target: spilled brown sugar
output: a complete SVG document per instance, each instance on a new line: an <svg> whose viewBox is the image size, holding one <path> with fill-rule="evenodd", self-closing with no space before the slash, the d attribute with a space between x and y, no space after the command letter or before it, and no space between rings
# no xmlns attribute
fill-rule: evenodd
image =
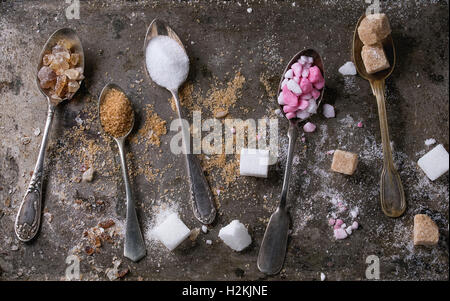
<svg viewBox="0 0 450 301"><path fill-rule="evenodd" d="M106 132L114 137L118 138L123 136L129 132L133 124L133 119L134 117L130 101L123 92L116 89L110 89L106 94L100 105L100 120L103 127Z"/></svg>

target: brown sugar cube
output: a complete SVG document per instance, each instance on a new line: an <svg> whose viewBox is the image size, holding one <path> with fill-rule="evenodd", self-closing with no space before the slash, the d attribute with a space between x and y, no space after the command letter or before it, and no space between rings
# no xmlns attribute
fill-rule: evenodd
<svg viewBox="0 0 450 301"><path fill-rule="evenodd" d="M439 238L439 233L438 228L434 221L428 216L424 214L418 214L414 216L414 245L437 245Z"/></svg>
<svg viewBox="0 0 450 301"><path fill-rule="evenodd" d="M390 65L386 57L385 53L381 44L377 44L372 46L363 46L361 54L362 59L365 67L368 74L372 74L386 69L390 67Z"/></svg>
<svg viewBox="0 0 450 301"><path fill-rule="evenodd" d="M385 14L370 14L365 17L361 22L358 28L358 34L361 41L366 45L373 45L381 41L388 36L391 32L389 21Z"/></svg>
<svg viewBox="0 0 450 301"><path fill-rule="evenodd" d="M331 168L333 171L349 175L352 175L356 169L358 161L358 157L357 154L356 154L349 152L338 150L337 149L334 153Z"/></svg>

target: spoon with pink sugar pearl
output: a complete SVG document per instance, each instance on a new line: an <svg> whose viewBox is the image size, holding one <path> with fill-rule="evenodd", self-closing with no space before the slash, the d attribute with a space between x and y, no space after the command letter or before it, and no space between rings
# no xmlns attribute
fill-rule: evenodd
<svg viewBox="0 0 450 301"><path fill-rule="evenodd" d="M286 115L290 113L283 110L283 106L280 105L281 111L289 122L288 136L289 142L286 167L284 177L280 203L276 211L271 216L265 232L264 237L259 252L257 262L258 269L263 273L271 275L279 273L282 268L284 261L286 252L290 219L286 205L292 168L292 161L295 148L295 144L298 136L300 124L306 121L308 117L303 119ZM321 73L323 83L321 83L320 95L317 95L315 100L318 107L322 101L324 90L324 69L322 60L319 54L314 49L306 49L296 54L289 62L281 78L278 91L281 91L286 74L294 64L298 62L301 57L309 57L313 59L312 66L317 66Z"/></svg>

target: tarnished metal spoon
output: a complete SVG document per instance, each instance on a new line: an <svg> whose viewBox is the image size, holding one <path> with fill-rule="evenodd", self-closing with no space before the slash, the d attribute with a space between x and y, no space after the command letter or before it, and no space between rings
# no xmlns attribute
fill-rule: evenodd
<svg viewBox="0 0 450 301"><path fill-rule="evenodd" d="M353 61L360 76L369 81L373 94L376 96L378 109L383 151L384 161L380 182L380 197L381 207L384 214L390 217L398 217L402 215L406 209L406 202L402 182L393 162L392 152L390 143L385 103L385 80L393 71L395 66L396 60L394 43L391 35L387 36L382 42L384 50L390 65L390 68L371 74L367 74L361 55L363 44L358 35L358 28L365 15L359 19L354 32L353 45Z"/></svg>
<svg viewBox="0 0 450 301"><path fill-rule="evenodd" d="M194 215L202 224L210 224L214 221L216 214L216 210L213 201L213 196L197 157L188 150L187 150L185 141L190 140L189 128L186 127L181 124L183 139L183 144L185 149L187 168L190 184L192 206ZM173 30L161 20L154 19L148 28L144 43L144 54L146 54L146 50L149 43L152 39L158 36L167 36L173 39L182 47L185 53L184 46L179 38ZM178 115L180 122L182 119L182 115L178 91L179 87L173 88L164 87L169 90L175 100ZM147 72L151 78L150 72L145 65ZM187 66L186 76L188 72L189 66Z"/></svg>
<svg viewBox="0 0 450 301"><path fill-rule="evenodd" d="M299 130L299 124L304 122L306 119L302 120L296 118L288 120L289 124L288 134L289 142L286 167L284 177L283 184L279 206L271 216L265 232L264 237L259 252L257 262L258 269L263 273L271 275L279 273L282 267L284 262L287 244L290 220L286 205L290 179L292 168L292 161ZM325 78L323 62L318 52L312 49L306 49L298 53L290 60L282 74L278 90L278 94L281 89L281 85L283 81L284 75L301 56L309 56L314 58L314 65L318 66ZM323 97L325 87L321 90L321 94L317 100L317 105L319 106ZM280 106L281 112L285 114Z"/></svg>
<svg viewBox="0 0 450 301"><path fill-rule="evenodd" d="M15 232L19 240L26 242L29 241L35 237L40 227L42 204L42 183L44 167L44 160L49 134L51 127L56 106L63 101L67 99L58 100L50 96L49 90L41 88L38 78L36 74L36 79L38 87L42 94L46 96L48 104L48 108L47 117L42 140L38 157L30 183L20 206L15 222ZM72 46L70 51L79 54L79 62L78 66L84 68L84 53L81 42L74 30L67 28L63 28L54 32L47 41L42 50L39 57L39 61L36 73L37 74L41 68L43 63L42 61L44 55L51 52L52 47L56 45L58 41L63 40L68 41Z"/></svg>
<svg viewBox="0 0 450 301"><path fill-rule="evenodd" d="M136 212L136 207L130 184L124 148L124 143L126 138L132 130L134 125L134 112L133 115L133 120L130 128L126 134L120 137L115 137L111 135L117 143L120 155L121 164L126 192L127 207L125 235L124 252L124 256L134 261L138 261L146 255L146 250L139 224ZM104 99L108 91L114 89L120 91L126 95L120 87L111 83L104 87L98 101L98 115L102 129L104 130L100 117L100 106Z"/></svg>

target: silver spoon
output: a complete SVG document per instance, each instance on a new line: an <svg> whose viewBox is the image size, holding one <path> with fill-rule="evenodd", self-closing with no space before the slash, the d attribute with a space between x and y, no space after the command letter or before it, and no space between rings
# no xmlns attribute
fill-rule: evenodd
<svg viewBox="0 0 450 301"><path fill-rule="evenodd" d="M371 74L367 74L361 55L363 44L359 37L358 28L365 15L362 15L358 21L355 28L353 40L353 60L356 68L360 76L369 81L373 93L377 100L378 111L383 150L383 155L384 161L380 179L380 201L382 210L385 215L389 217L399 217L406 211L406 200L401 179L394 165L390 143L387 116L385 104L385 79L390 76L394 69L396 61L395 49L392 36L388 35L382 42L386 55L390 65L390 68Z"/></svg>
<svg viewBox="0 0 450 301"><path fill-rule="evenodd" d="M190 183L191 199L194 216L203 224L209 224L214 221L216 214L216 210L213 203L213 197L208 184L197 157L186 149L185 155L186 153L187 170ZM144 43L144 54L146 54L146 50L149 43L152 39L158 36L168 36L177 42L182 48L187 56L185 49L181 41L174 31L161 20L154 19L148 28ZM178 92L179 86L173 89L165 88L170 91L175 101L179 119L182 120L182 116L180 102ZM185 141L186 140L190 139L189 129L181 125L183 136L183 145L186 146ZM151 77L149 70L147 70L147 63L145 67L150 77ZM188 68L185 73L188 74Z"/></svg>
<svg viewBox="0 0 450 301"><path fill-rule="evenodd" d="M265 232L258 256L257 263L258 269L262 272L271 275L276 274L282 269L286 251L290 220L286 204L292 165L293 154L295 149L295 143L297 139L299 130L299 123L305 121L296 118L288 120L289 124L288 134L289 142L287 160L279 206L271 216ZM314 61L314 65L318 66L325 78L323 63L319 54L314 49L306 49L296 54L289 62L281 78L278 91L281 91L281 85L285 74L294 63L302 56L306 56L313 57ZM317 100L317 105L319 106L323 97L324 89L323 87L321 94ZM285 114L280 106L282 113Z"/></svg>
<svg viewBox="0 0 450 301"><path fill-rule="evenodd" d="M46 122L41 145L38 157L30 183L20 206L15 222L15 232L18 239L25 242L29 241L35 237L40 227L42 204L42 183L44 167L44 161L49 132L51 127L56 106L61 102L69 98L60 100L50 97L50 90L42 89L37 76L36 77L38 87L42 94L46 96L48 104L48 109ZM63 28L54 32L47 41L40 54L37 72L41 69L44 55L51 52L53 46L55 46L59 40L67 40L72 46L71 51L80 55L78 66L84 68L84 53L81 42L74 30L67 28Z"/></svg>
<svg viewBox="0 0 450 301"><path fill-rule="evenodd" d="M129 130L126 134L121 137L115 137L111 135L117 143L119 151L124 182L125 183L127 206L125 235L124 252L124 256L136 262L146 255L146 251L137 216L135 202L132 193L131 186L129 182L128 170L126 160L124 149L124 143L126 138L132 130L134 125L134 112L133 115L133 120ZM100 106L107 92L113 89L120 91L126 95L120 87L114 84L110 83L103 88L98 101L98 115L102 129L104 130L103 125L100 119Z"/></svg>

